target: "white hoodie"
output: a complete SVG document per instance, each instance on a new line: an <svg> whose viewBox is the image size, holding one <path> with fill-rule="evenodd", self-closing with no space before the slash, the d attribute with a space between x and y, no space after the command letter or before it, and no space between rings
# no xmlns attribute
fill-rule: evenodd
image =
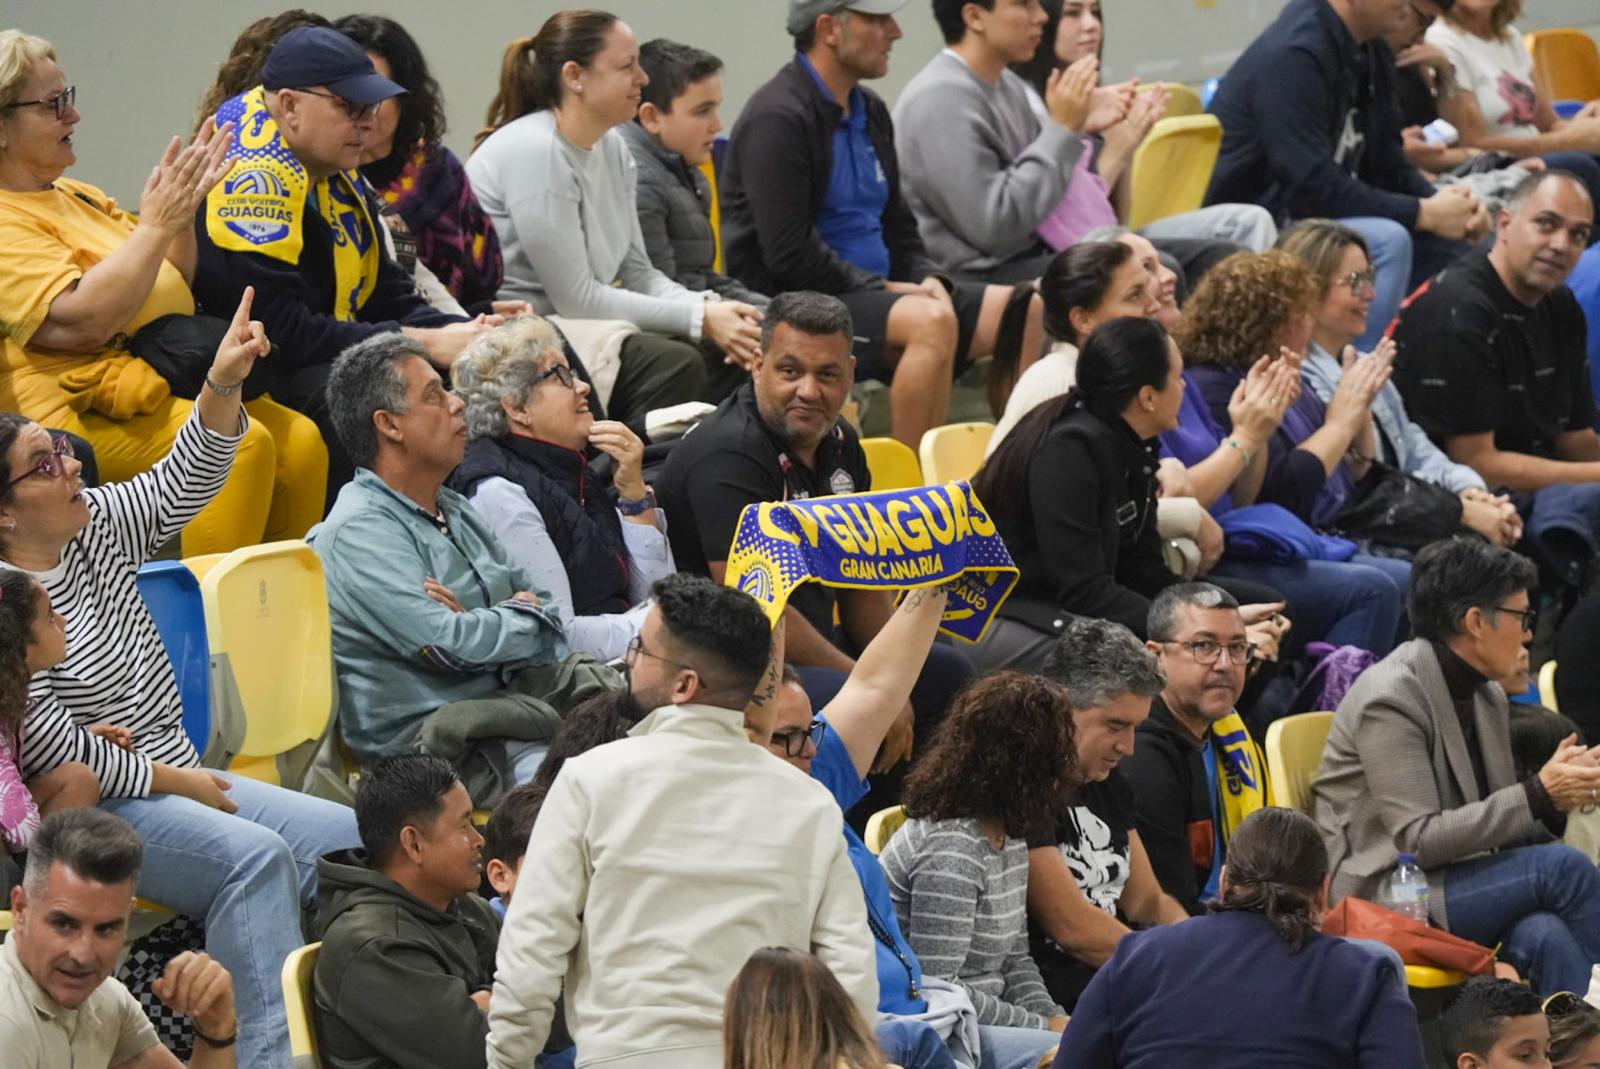
<svg viewBox="0 0 1600 1069"><path fill-rule="evenodd" d="M752 953L767 945L814 952L834 973L868 1022L875 1019L878 993L875 957L858 880L848 860L839 807L823 786L747 740L741 712L694 704L661 707L640 722L630 738L600 747L566 762L541 810L499 943L496 979L489 1018L489 1069L530 1067L548 1037L556 998L565 984L567 1020L583 1066L722 1069L722 1007L728 986Z"/></svg>

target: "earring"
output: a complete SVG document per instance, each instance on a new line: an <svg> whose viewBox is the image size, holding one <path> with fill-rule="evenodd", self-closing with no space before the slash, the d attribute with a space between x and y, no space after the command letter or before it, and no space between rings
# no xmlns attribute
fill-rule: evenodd
<svg viewBox="0 0 1600 1069"><path fill-rule="evenodd" d="M16 522L13 518L6 523L5 529L9 531L11 530L15 530L16 526Z"/></svg>

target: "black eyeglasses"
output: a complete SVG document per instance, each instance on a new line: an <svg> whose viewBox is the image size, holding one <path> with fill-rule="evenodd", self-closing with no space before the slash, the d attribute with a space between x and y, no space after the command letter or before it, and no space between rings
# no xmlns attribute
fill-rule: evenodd
<svg viewBox="0 0 1600 1069"><path fill-rule="evenodd" d="M563 386L574 391L576 387L576 377L571 367L565 364L554 364L535 378L534 383L535 387L549 379L554 378Z"/></svg>
<svg viewBox="0 0 1600 1069"><path fill-rule="evenodd" d="M59 478L66 472L62 458L76 456L70 437L64 434L54 438L52 449L26 470L9 481L4 489L9 490L20 482L36 474L42 474L51 479Z"/></svg>
<svg viewBox="0 0 1600 1069"><path fill-rule="evenodd" d="M5 106L4 110L30 106L44 105L52 108L56 119L63 119L67 111L75 105L76 86L69 86L61 91L48 97L32 100L14 102Z"/></svg>
<svg viewBox="0 0 1600 1069"><path fill-rule="evenodd" d="M1494 611L1511 613L1520 617L1523 631L1530 634L1535 631L1538 619L1538 609L1532 608L1522 610L1501 606L1496 607Z"/></svg>
<svg viewBox="0 0 1600 1069"><path fill-rule="evenodd" d="M1237 642L1224 644L1209 640L1186 641L1176 640L1164 640L1163 644L1177 645L1186 649L1197 663L1207 667L1216 663L1225 650L1234 665L1250 665L1256 658L1256 649L1247 642Z"/></svg>
<svg viewBox="0 0 1600 1069"><path fill-rule="evenodd" d="M353 122L358 122L371 116L376 110L377 104L359 104L333 93L303 88L296 91L332 100L342 108L349 119Z"/></svg>
<svg viewBox="0 0 1600 1069"><path fill-rule="evenodd" d="M625 664L631 668L636 662L639 656L646 656L683 670L698 671L691 666L652 652L643 646L642 637L636 636L630 641L625 650L623 659Z"/></svg>
<svg viewBox="0 0 1600 1069"><path fill-rule="evenodd" d="M774 746L781 745L789 757L802 757L808 740L814 747L819 747L827 727L827 723L819 718L815 720L806 728L795 728L772 733L771 741Z"/></svg>

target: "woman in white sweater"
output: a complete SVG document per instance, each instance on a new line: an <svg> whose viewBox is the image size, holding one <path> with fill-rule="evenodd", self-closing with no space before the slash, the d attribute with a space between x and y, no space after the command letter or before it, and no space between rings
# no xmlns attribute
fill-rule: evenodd
<svg viewBox="0 0 1600 1069"><path fill-rule="evenodd" d="M618 126L633 119L647 78L638 61L638 41L629 27L613 15L591 11L563 11L549 17L536 36L511 42L503 62L499 92L490 106L486 128L466 168L483 208L493 221L506 263L500 298L529 300L538 312L572 318L623 320L653 334L702 346L709 359L703 370L700 353L687 345L655 347L648 356L671 363L680 386L695 378L700 400L732 389L759 351L760 310L750 305L683 288L652 265L644 245L636 210L636 165ZM627 398L632 380L661 378L637 366L646 357L626 348L616 391Z"/></svg>

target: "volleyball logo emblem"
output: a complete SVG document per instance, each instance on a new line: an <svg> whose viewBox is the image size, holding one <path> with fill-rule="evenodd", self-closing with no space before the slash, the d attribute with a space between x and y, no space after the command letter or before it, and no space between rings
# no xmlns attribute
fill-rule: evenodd
<svg viewBox="0 0 1600 1069"><path fill-rule="evenodd" d="M289 192L287 186L279 176L266 169L253 169L240 172L224 181L222 202L216 214L231 232L256 245L265 245L285 239L289 234L292 217L288 204Z"/></svg>
<svg viewBox="0 0 1600 1069"><path fill-rule="evenodd" d="M766 561L756 561L747 573L740 578L738 589L752 597L763 605L770 604L774 598L773 579Z"/></svg>

